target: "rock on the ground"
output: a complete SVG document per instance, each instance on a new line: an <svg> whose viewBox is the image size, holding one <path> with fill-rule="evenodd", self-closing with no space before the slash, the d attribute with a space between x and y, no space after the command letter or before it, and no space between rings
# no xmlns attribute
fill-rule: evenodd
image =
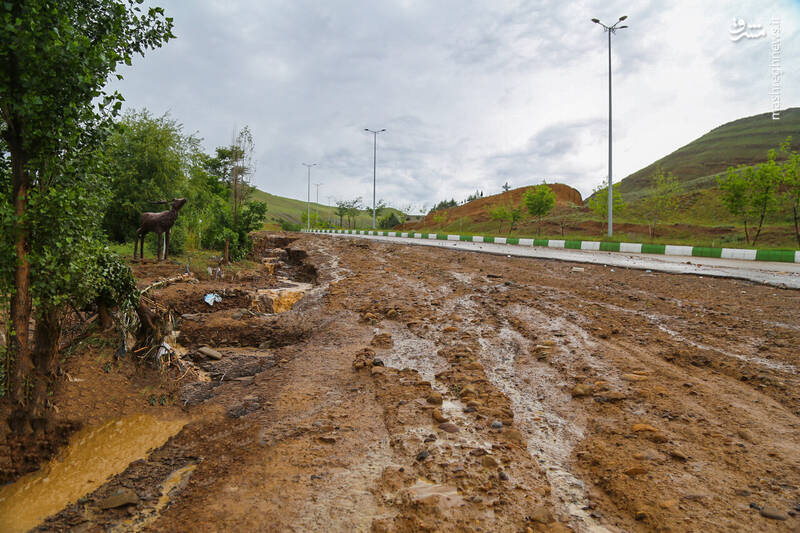
<svg viewBox="0 0 800 533"><path fill-rule="evenodd" d="M125 488L124 487L116 490L115 492L99 501L98 506L102 509L108 509L120 507L126 505L135 504L139 503L139 498L135 491L129 488Z"/></svg>
<svg viewBox="0 0 800 533"><path fill-rule="evenodd" d="M775 520L782 520L780 521L788 520L788 515L775 507L767 505L760 509L760 513L763 517Z"/></svg>
<svg viewBox="0 0 800 533"><path fill-rule="evenodd" d="M199 353L208 357L215 360L220 360L224 357L221 353L207 346L203 346L198 349Z"/></svg>

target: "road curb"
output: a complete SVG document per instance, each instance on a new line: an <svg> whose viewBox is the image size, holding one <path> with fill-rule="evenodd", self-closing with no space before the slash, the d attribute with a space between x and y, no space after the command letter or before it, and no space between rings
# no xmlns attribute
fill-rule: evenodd
<svg viewBox="0 0 800 533"><path fill-rule="evenodd" d="M301 230L304 232L322 234L346 234L370 236L377 236L485 243L507 244L534 247L559 248L594 251L620 252L627 253L716 258L776 262L800 263L800 250L735 249L691 246L616 242L565 240L519 238L511 237L498 237L475 235L454 235L450 234L362 230Z"/></svg>

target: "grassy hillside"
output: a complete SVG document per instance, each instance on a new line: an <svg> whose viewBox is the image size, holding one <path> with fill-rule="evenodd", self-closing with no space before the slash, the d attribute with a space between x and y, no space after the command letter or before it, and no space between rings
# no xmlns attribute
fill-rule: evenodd
<svg viewBox="0 0 800 533"><path fill-rule="evenodd" d="M274 195L254 188L250 199L265 202L268 208L266 229L280 229L280 221L284 220L296 224L300 224L307 210L307 202L303 201ZM335 225L339 225L339 219L335 213L336 207L311 202L311 211L319 213L320 220L324 222L330 221ZM363 212L356 218L356 227L364 228L371 227L371 208L369 213ZM384 215L390 212L401 213L397 210L389 208L384 210L382 214ZM347 225L346 217L343 224Z"/></svg>
<svg viewBox="0 0 800 533"><path fill-rule="evenodd" d="M618 188L628 202L635 201L645 196L650 189L650 179L659 163L663 170L671 172L681 181L685 191L690 192L716 187L715 177L731 166L764 162L769 149L777 148L787 136L793 135L796 142L800 142L800 108L791 108L781 112L779 120L773 120L770 112L736 120L718 127L699 138L621 180Z"/></svg>

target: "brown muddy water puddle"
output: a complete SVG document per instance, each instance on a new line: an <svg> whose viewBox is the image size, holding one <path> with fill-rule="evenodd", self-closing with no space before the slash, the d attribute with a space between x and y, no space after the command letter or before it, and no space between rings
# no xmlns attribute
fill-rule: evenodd
<svg viewBox="0 0 800 533"><path fill-rule="evenodd" d="M24 532L36 526L48 516L57 512L103 485L109 477L122 471L132 462L146 456L150 450L160 447L172 436L178 433L188 421L183 419L161 419L145 414L137 414L110 421L100 426L81 430L72 437L68 446L40 470L24 476L14 483L0 488L0 530L7 533Z"/></svg>
<svg viewBox="0 0 800 533"><path fill-rule="evenodd" d="M281 281L286 286L272 289L259 289L257 293L260 301L269 302L271 309L267 309L273 313L282 313L291 310L296 303L314 286L309 283L297 282L282 278Z"/></svg>

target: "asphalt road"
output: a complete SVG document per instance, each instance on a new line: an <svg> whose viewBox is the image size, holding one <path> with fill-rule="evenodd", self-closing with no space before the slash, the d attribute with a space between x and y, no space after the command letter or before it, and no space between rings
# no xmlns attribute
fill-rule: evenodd
<svg viewBox="0 0 800 533"><path fill-rule="evenodd" d="M612 267L646 270L682 274L742 279L778 287L800 289L800 263L769 262L682 256L669 256L551 248L501 244L432 240L396 237L340 234L329 234L333 237L362 238L413 245L430 246L501 255L561 260L570 262L600 264Z"/></svg>

